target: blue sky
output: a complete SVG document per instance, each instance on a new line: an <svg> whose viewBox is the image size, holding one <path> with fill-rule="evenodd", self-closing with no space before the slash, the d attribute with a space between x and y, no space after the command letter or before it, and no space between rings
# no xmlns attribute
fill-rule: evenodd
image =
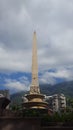
<svg viewBox="0 0 73 130"><path fill-rule="evenodd" d="M36 31L37 37L38 55L38 59L39 79L39 83L42 83L55 84L60 82L73 80L73 0L21 0L0 0L0 89L9 89L11 93L12 92L20 91L25 90L29 90L29 87L31 83L31 79L32 51L32 45L33 33L35 29Z"/></svg>

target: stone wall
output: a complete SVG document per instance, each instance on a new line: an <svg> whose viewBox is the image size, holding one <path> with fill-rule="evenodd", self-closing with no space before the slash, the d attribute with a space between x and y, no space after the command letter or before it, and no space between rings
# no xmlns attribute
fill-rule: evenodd
<svg viewBox="0 0 73 130"><path fill-rule="evenodd" d="M28 118L30 119L24 118L0 118L0 130L40 130L40 120L39 120L35 118Z"/></svg>
<svg viewBox="0 0 73 130"><path fill-rule="evenodd" d="M0 117L0 130L73 130L73 123L72 125L69 121L69 125L68 123L64 124L63 124L60 122L56 124L54 121L54 123L50 123L50 121L48 126L45 126L41 125L41 119L39 118L18 118L14 117L16 118L12 117L14 118L10 117L12 118L7 117L9 118L5 117Z"/></svg>

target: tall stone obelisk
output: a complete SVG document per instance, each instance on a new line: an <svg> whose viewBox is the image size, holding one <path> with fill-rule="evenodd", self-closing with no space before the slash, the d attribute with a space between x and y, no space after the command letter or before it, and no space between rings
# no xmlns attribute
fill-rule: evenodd
<svg viewBox="0 0 73 130"><path fill-rule="evenodd" d="M30 90L29 94L26 94L25 97L27 99L26 102L24 100L22 104L24 110L25 109L40 109L41 111L41 109L45 111L48 110L48 103L44 101L45 96L44 95L40 93L40 90L38 80L38 65L37 61L38 63L37 58L37 45L36 36L36 32L34 32L33 37L33 42L32 57L32 81L30 86Z"/></svg>
<svg viewBox="0 0 73 130"><path fill-rule="evenodd" d="M37 61L38 63L37 58L37 45L36 36L36 32L34 32L33 37L33 43L32 56L32 81L30 89L30 94L40 94L40 92L38 80L38 65Z"/></svg>

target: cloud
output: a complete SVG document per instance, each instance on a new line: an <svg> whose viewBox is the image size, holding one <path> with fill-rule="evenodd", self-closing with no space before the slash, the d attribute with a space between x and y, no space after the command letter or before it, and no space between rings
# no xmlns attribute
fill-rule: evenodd
<svg viewBox="0 0 73 130"><path fill-rule="evenodd" d="M50 75L55 78L63 78L67 80L71 78L71 76L73 80L72 73L72 71L70 70L64 69L60 69L55 72L50 72Z"/></svg>
<svg viewBox="0 0 73 130"><path fill-rule="evenodd" d="M22 77L22 78L19 79L21 80L11 79L5 79L5 87L9 88L10 92L12 93L12 92L25 91L29 90L29 82L27 78L26 77ZM23 79L24 79L24 80L23 81Z"/></svg>
<svg viewBox="0 0 73 130"><path fill-rule="evenodd" d="M31 54L29 50L28 52L28 54L26 49L25 51L21 50L23 51L19 50L16 52L14 49L13 51L7 50L4 48L0 47L0 62L1 60L0 65L0 70L3 71L12 71L10 72L15 71L19 71L23 72L21 71L25 72L28 71L26 72L30 71L31 65L31 56L30 58ZM27 52L27 55L24 54L26 54Z"/></svg>
<svg viewBox="0 0 73 130"><path fill-rule="evenodd" d="M32 62L31 57L32 59L32 47L33 31L36 30L37 34L38 54L39 73L40 72L46 72L42 77L41 81L47 82L46 81L54 83L55 81L54 77L58 77L68 79L72 79L71 69L73 68L73 35L72 37L73 31L73 1L71 0L36 0L38 1L30 0L32 1L26 0L20 0L22 1L16 0L0 0L0 72L27 72L31 72L31 68ZM48 73L49 68L50 69L57 69L56 73ZM72 68L68 70L66 70L66 69L67 67ZM49 80L48 81L47 76L49 76ZM62 70L59 69L62 68Z"/></svg>
<svg viewBox="0 0 73 130"><path fill-rule="evenodd" d="M42 72L44 73L40 76L39 77L39 83L42 84L52 84L52 85L56 83L55 79L53 79L55 78L51 76L49 72Z"/></svg>
<svg viewBox="0 0 73 130"><path fill-rule="evenodd" d="M73 69L62 68L58 68L60 69L56 69L55 71L47 71L49 72L46 71L42 73L39 77L39 80L40 84L43 83L48 84L46 83L51 84L52 84L52 85L56 83L57 82L56 79L58 80L59 79L63 79L64 81L68 81L73 80Z"/></svg>

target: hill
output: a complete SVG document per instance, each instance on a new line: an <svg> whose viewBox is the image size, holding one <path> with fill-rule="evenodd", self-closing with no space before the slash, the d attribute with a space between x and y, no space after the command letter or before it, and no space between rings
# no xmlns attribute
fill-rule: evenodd
<svg viewBox="0 0 73 130"><path fill-rule="evenodd" d="M40 87L41 93L42 93L48 96L55 94L59 93L57 94L62 93L66 95L64 96L71 97L73 98L73 81L68 81L70 82L65 82L53 85L47 84L41 84ZM28 93L28 91L25 92L21 91L23 92L16 93L11 95L11 98L12 104L14 103L21 104L19 103L23 100L22 99L21 97Z"/></svg>
<svg viewBox="0 0 73 130"><path fill-rule="evenodd" d="M42 93L43 93L47 95L50 95L58 93L62 93L69 97L73 97L73 81L67 81L69 82L58 83L60 84L50 85L46 84L40 85L41 94Z"/></svg>

